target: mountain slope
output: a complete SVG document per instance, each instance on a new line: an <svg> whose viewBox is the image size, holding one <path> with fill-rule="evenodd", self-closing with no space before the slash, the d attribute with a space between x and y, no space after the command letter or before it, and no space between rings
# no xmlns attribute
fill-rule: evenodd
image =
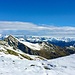
<svg viewBox="0 0 75 75"><path fill-rule="evenodd" d="M55 59L49 60L31 60L33 61L25 59L21 59L16 56L11 55L7 55L3 53L0 53L0 75L39 75L43 74L44 75L75 75L75 60L74 62L75 58L75 54L73 55L68 56Z"/></svg>
<svg viewBox="0 0 75 75"><path fill-rule="evenodd" d="M8 44L14 48L16 51L16 49L20 49L22 51L31 55L36 55L41 56L45 58L50 59L59 57L64 56L71 54L69 49L59 47L55 45L51 44L47 42L43 42L34 44L26 41L21 41L13 36L12 35L8 36L5 40L7 43L8 41ZM73 55L74 52L75 54L75 50L71 50Z"/></svg>

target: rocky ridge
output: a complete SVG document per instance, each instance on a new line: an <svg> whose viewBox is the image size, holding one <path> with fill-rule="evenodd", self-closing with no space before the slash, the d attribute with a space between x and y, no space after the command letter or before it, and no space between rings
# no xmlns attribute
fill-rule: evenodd
<svg viewBox="0 0 75 75"><path fill-rule="evenodd" d="M11 35L9 36L4 40L9 44L9 45L13 47L13 49L16 49L14 50L18 49L25 53L29 54L30 55L34 55L41 56L48 59L51 59L64 56L75 53L75 49L71 48L72 49L68 48L64 47L66 48L62 48L60 47L47 42L43 42L34 44L26 41L21 41L13 36Z"/></svg>

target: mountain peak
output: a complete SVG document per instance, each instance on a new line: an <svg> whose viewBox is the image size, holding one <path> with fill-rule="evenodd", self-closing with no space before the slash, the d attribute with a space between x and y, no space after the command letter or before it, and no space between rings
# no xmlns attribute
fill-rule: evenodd
<svg viewBox="0 0 75 75"><path fill-rule="evenodd" d="M75 53L75 50L68 48L62 48L60 47L47 42L37 43L32 43L25 41L21 41L13 36L11 35L10 35L4 40L7 41L9 45L13 47L15 50L18 49L19 49L25 53L32 55L36 55L41 56L45 58L50 59L59 57L71 54Z"/></svg>

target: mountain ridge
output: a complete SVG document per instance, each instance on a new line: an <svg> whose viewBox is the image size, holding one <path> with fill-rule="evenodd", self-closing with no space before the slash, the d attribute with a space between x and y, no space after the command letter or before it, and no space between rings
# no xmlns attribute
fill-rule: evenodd
<svg viewBox="0 0 75 75"><path fill-rule="evenodd" d="M13 36L11 35L10 35L5 39L6 43L7 41L8 43L11 47L12 45L15 50L18 49L19 49L25 53L32 55L36 55L41 56L48 59L51 59L64 56L69 55L75 53L75 52L74 48L73 50L68 48L62 48L58 46L51 44L47 42L43 42L35 44L27 42L28 41L21 41ZM36 44L37 45L39 46L37 47L40 47L38 51Z"/></svg>

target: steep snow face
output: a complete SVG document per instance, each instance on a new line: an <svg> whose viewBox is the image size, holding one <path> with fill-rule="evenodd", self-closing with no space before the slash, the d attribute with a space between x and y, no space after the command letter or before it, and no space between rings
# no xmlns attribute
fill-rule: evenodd
<svg viewBox="0 0 75 75"><path fill-rule="evenodd" d="M1 52L0 53L0 75L75 75L75 60L74 62L75 58L75 54L73 55L68 56L60 58L49 60L32 60L32 61L25 59L20 59L16 56L11 55L7 55Z"/></svg>
<svg viewBox="0 0 75 75"><path fill-rule="evenodd" d="M41 47L40 46L38 43L34 44L29 42L23 41L21 41L19 40L20 43L22 43L28 47L34 50L40 50Z"/></svg>

